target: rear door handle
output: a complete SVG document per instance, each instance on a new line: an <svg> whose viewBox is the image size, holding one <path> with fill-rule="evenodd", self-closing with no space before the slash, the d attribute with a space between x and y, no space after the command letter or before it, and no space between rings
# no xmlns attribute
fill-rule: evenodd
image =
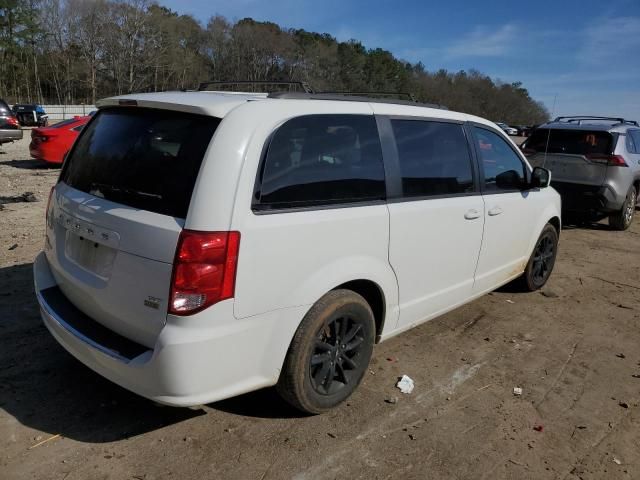
<svg viewBox="0 0 640 480"><path fill-rule="evenodd" d="M495 216L500 214L504 211L499 207L494 207L488 211L488 215L493 216Z"/></svg>
<svg viewBox="0 0 640 480"><path fill-rule="evenodd" d="M472 209L468 211L464 214L465 219L470 220L479 218L481 215L481 214L478 210L474 209Z"/></svg>

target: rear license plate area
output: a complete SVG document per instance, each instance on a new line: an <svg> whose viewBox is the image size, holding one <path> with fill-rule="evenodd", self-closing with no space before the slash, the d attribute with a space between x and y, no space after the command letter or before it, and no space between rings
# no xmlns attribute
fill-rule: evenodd
<svg viewBox="0 0 640 480"><path fill-rule="evenodd" d="M65 237L65 255L67 259L84 269L104 279L109 279L117 250L106 245L94 241L67 229Z"/></svg>

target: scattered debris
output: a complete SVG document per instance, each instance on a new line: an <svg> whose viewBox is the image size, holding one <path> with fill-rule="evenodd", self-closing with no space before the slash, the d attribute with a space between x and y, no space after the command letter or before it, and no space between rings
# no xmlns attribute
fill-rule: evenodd
<svg viewBox="0 0 640 480"><path fill-rule="evenodd" d="M390 362L395 362L396 360L395 358L391 357L387 357L386 360Z"/></svg>
<svg viewBox="0 0 640 480"><path fill-rule="evenodd" d="M327 434L329 437L334 439L337 438L337 435L333 434L335 433L328 432Z"/></svg>
<svg viewBox="0 0 640 480"><path fill-rule="evenodd" d="M0 196L0 204L17 203L26 202L30 203L34 202L38 202L39 200L33 192L25 192L21 194L13 196Z"/></svg>
<svg viewBox="0 0 640 480"><path fill-rule="evenodd" d="M617 307L623 309L633 310L633 307L627 306L628 305L618 304Z"/></svg>
<svg viewBox="0 0 640 480"><path fill-rule="evenodd" d="M395 387L399 388L402 393L406 394L410 394L413 390L415 385L414 386L414 381L408 376L407 375L403 375L397 383Z"/></svg>
<svg viewBox="0 0 640 480"><path fill-rule="evenodd" d="M59 438L62 435L60 434L56 434L31 446L30 448L29 446L29 450L37 447L52 440Z"/></svg>
<svg viewBox="0 0 640 480"><path fill-rule="evenodd" d="M559 296L558 294L552 291L545 290L540 292L542 296L544 296L548 298L558 298Z"/></svg>
<svg viewBox="0 0 640 480"><path fill-rule="evenodd" d="M640 374L632 374L632 377L635 378L640 378Z"/></svg>
<svg viewBox="0 0 640 480"><path fill-rule="evenodd" d="M489 342L490 342L490 337L486 337L485 336L484 341Z"/></svg>
<svg viewBox="0 0 640 480"><path fill-rule="evenodd" d="M533 426L533 430L534 430L538 432L542 432L544 428L545 427L541 424Z"/></svg>
<svg viewBox="0 0 640 480"><path fill-rule="evenodd" d="M409 434L410 441L411 440L416 440L416 436L412 434Z"/></svg>
<svg viewBox="0 0 640 480"><path fill-rule="evenodd" d="M516 304L515 303L513 300L508 299L507 298L506 303L512 304Z"/></svg>
<svg viewBox="0 0 640 480"><path fill-rule="evenodd" d="M626 358L626 356L622 353L620 353L615 356L622 359Z"/></svg>
<svg viewBox="0 0 640 480"><path fill-rule="evenodd" d="M19 246L17 245L19 244L15 243L9 247L8 250L14 250Z"/></svg>
<svg viewBox="0 0 640 480"><path fill-rule="evenodd" d="M613 457L613 462L617 464L617 465L621 465L622 462L617 458L615 457Z"/></svg>
<svg viewBox="0 0 640 480"><path fill-rule="evenodd" d="M523 389L520 387L514 387L513 390L513 395L517 396L521 396L523 393Z"/></svg>
<svg viewBox="0 0 640 480"><path fill-rule="evenodd" d="M385 398L385 403L392 404L396 404L398 401L398 397L392 396L394 397L390 397L386 399Z"/></svg>
<svg viewBox="0 0 640 480"><path fill-rule="evenodd" d="M617 404L621 407L625 409L628 409L629 405L625 402L620 401L620 402Z"/></svg>

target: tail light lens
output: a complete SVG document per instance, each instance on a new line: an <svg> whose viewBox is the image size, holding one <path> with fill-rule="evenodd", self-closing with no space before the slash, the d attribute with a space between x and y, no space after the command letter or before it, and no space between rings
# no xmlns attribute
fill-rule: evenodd
<svg viewBox="0 0 640 480"><path fill-rule="evenodd" d="M19 123L16 117L8 117L6 121L8 124L14 126L19 127Z"/></svg>
<svg viewBox="0 0 640 480"><path fill-rule="evenodd" d="M591 161L595 163L606 164L606 165L615 166L627 167L628 166L624 158L620 155L595 154L589 154L585 156Z"/></svg>
<svg viewBox="0 0 640 480"><path fill-rule="evenodd" d="M236 231L228 232L207 232L184 230L180 234L173 268L169 308L169 313L177 315L189 315L202 310L218 302L234 296L236 271L240 238L240 233Z"/></svg>
<svg viewBox="0 0 640 480"><path fill-rule="evenodd" d="M55 187L51 187L49 194L45 213L46 225L48 227L50 227L53 223L51 208L51 201L54 191Z"/></svg>

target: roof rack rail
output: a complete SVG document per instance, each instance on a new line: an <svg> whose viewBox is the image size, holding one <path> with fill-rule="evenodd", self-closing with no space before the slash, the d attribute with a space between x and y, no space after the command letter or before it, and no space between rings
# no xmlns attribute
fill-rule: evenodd
<svg viewBox="0 0 640 480"><path fill-rule="evenodd" d="M324 91L316 93L323 94L329 94L351 96L357 96L375 98L383 98L405 100L413 102L417 102L413 94L406 92L398 92L376 91L350 92L346 91Z"/></svg>
<svg viewBox="0 0 640 480"><path fill-rule="evenodd" d="M290 92L293 87L301 89L305 93L309 94L314 92L312 88L305 82L297 81L266 81L260 80L256 81L246 80L240 81L215 81L201 82L196 91L205 91L212 86L218 87L241 86L251 86L255 88L257 86L287 86ZM259 93L269 93L271 92L266 91L265 91ZM233 91L241 91L239 90L230 90Z"/></svg>
<svg viewBox="0 0 640 480"><path fill-rule="evenodd" d="M627 120L621 117L590 116L588 115L579 115L575 116L560 116L555 118L552 122L560 122L564 121L567 123L572 123L576 122L580 125L582 121L589 120L595 120L610 121L614 122L618 124L629 124L639 126L638 122L631 120Z"/></svg>
<svg viewBox="0 0 640 480"><path fill-rule="evenodd" d="M439 109L448 110L448 107L442 105L434 104L422 103L410 100L404 100L392 98L374 98L370 96L360 96L359 94L343 93L327 93L323 92L319 93L280 92L279 92L268 93L268 98L281 99L295 99L318 100L348 101L359 102L378 103L397 104L411 106L415 106Z"/></svg>

